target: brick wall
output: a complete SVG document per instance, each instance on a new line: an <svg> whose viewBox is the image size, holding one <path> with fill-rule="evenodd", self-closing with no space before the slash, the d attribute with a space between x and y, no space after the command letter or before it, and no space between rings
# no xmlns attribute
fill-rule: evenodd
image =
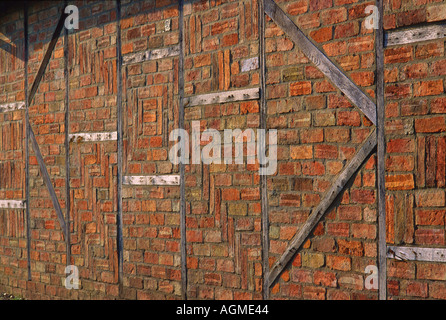
<svg viewBox="0 0 446 320"><path fill-rule="evenodd" d="M277 24L267 16L265 25L266 91L260 93L266 100L266 130L278 130L277 172L266 179L267 197L263 200L258 161L250 165L246 149L243 164L185 164L185 195L182 199L179 185L122 185L122 208L123 266L120 274L118 241L118 140L90 141L74 138L69 142L69 196L67 190L65 135L118 131L118 33L115 1L75 1L80 17L79 29L68 32L69 110L67 128L65 120L64 36L59 38L44 77L29 109L30 121L64 216L70 214L71 263L79 268L81 290L66 290L63 284L67 262L66 241L33 150L30 145L30 255L31 281L27 281L27 246L25 209L0 209L0 289L30 298L105 299L180 299L184 289L188 299L263 299L264 260L272 267L338 175L373 130L374 125L301 51ZM190 98L205 94L261 87L259 16L259 0L203 0L184 3L184 55L180 58L180 13L177 0L127 1L121 2L122 98L122 176L127 177L152 176L180 176L180 167L169 160L170 134L180 126L180 97ZM445 245L446 126L445 121L445 39L394 46L385 49L386 153L386 244L441 248ZM377 265L377 218L376 155L371 156L349 182L345 191L319 223L270 290L270 299L378 299L377 289L366 289L367 266ZM356 0L275 0L277 4L314 43L373 101L376 90L375 31L365 28L366 7L376 2ZM0 113L0 199L25 200L25 110ZM443 263L388 260L387 299L446 299L446 269ZM215 129L223 136L224 129L241 129L256 135L263 117L260 99L184 106L184 127L190 134L195 124L200 130ZM0 28L11 44L2 43L0 54L0 105L24 100L24 18L21 8L6 13ZM29 83L31 87L64 5L47 1L29 7ZM387 31L446 20L444 2L386 0L384 22ZM263 257L262 206L267 203L269 256ZM185 206L185 239L186 261L182 261L181 204ZM182 278L182 267L186 268L187 279ZM184 78L184 93L178 84Z"/></svg>

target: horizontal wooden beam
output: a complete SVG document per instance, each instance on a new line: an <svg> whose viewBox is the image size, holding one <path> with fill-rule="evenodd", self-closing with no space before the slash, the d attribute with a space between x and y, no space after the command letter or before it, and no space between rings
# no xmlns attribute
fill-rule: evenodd
<svg viewBox="0 0 446 320"><path fill-rule="evenodd" d="M302 53L311 61L315 64L318 69L328 78L332 81L334 85L350 99L352 103L358 107L367 116L370 121L376 125L376 106L374 102L351 80L321 51L305 35L287 15L273 0L265 0L265 12L289 37L297 46Z"/></svg>
<svg viewBox="0 0 446 320"><path fill-rule="evenodd" d="M25 107L25 102L23 101L20 102L10 103L0 105L0 113L9 112L17 110L24 109Z"/></svg>
<svg viewBox="0 0 446 320"><path fill-rule="evenodd" d="M368 158L375 150L377 145L376 132L377 131L373 130L354 156L335 179L334 182L325 193L318 206L313 210L306 221L298 231L280 258L272 267L268 275L268 284L271 287L297 252L315 227L332 206L337 198L345 191L349 181L360 169Z"/></svg>
<svg viewBox="0 0 446 320"><path fill-rule="evenodd" d="M197 106L202 105L208 105L213 104L226 103L238 101L243 101L259 99L260 95L260 88L250 88L248 89L219 92L207 94L200 95L189 97L184 99L184 103L185 107Z"/></svg>
<svg viewBox="0 0 446 320"><path fill-rule="evenodd" d="M0 200L0 209L6 209L4 208L13 209L22 209L26 208L26 201L22 200Z"/></svg>
<svg viewBox="0 0 446 320"><path fill-rule="evenodd" d="M178 175L160 175L158 176L124 176L123 179L123 184L126 185L179 185L180 183L180 176Z"/></svg>
<svg viewBox="0 0 446 320"><path fill-rule="evenodd" d="M116 141L117 139L117 132L115 131L113 132L108 132L86 133L77 133L69 134L69 141L72 142L89 142L110 141Z"/></svg>
<svg viewBox="0 0 446 320"><path fill-rule="evenodd" d="M385 47L401 45L419 42L432 40L441 39L446 37L446 24L433 24L420 27L403 30L395 30L389 31L385 33L385 40L384 45Z"/></svg>
<svg viewBox="0 0 446 320"><path fill-rule="evenodd" d="M441 262L446 262L446 249L442 248L405 247L395 246L387 246L387 258L408 261L418 261Z"/></svg>
<svg viewBox="0 0 446 320"><path fill-rule="evenodd" d="M179 45L170 47L155 49L148 50L143 52L134 53L123 56L123 65L139 63L146 61L161 59L169 57L178 56L179 54Z"/></svg>

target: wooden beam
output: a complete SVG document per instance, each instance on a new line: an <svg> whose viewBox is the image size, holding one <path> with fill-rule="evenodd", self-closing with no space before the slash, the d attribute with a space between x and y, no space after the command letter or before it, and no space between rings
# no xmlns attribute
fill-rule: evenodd
<svg viewBox="0 0 446 320"><path fill-rule="evenodd" d="M3 208L12 209L24 209L28 206L26 206L26 201L22 200L0 200L0 209L5 209Z"/></svg>
<svg viewBox="0 0 446 320"><path fill-rule="evenodd" d="M387 248L387 258L406 261L417 261L440 262L446 262L446 249L442 248L433 248L411 247L389 246Z"/></svg>
<svg viewBox="0 0 446 320"><path fill-rule="evenodd" d="M180 183L180 176L178 175L160 175L158 176L124 176L123 179L123 184L128 185L179 185Z"/></svg>
<svg viewBox="0 0 446 320"><path fill-rule="evenodd" d="M27 112L27 118L28 134L32 144L43 178L48 190L61 227L65 237L67 237L66 230L66 226L60 205L50 178L34 133L29 122L29 116ZM60 18L47 49L43 60L40 66L28 96L26 110L28 111L30 105L31 105L49 62L52 54L64 25L65 19L69 16L63 11Z"/></svg>
<svg viewBox="0 0 446 320"><path fill-rule="evenodd" d="M186 248L187 244L186 233L186 207L185 184L185 165L182 161L179 165L180 177L180 234L181 272L181 296L183 300L187 300L187 255ZM184 97L185 93L184 76L184 57L185 53L184 28L184 0L178 0L179 18L179 52L178 75L179 105L179 128L184 130L185 110L185 101Z"/></svg>
<svg viewBox="0 0 446 320"><path fill-rule="evenodd" d="M349 182L360 169L367 159L374 151L376 147L376 132L373 130L354 156L335 179L334 182L326 192L319 204L311 213L307 220L298 231L280 258L273 266L268 276L268 282L270 287L271 287L308 237L317 224L333 205L336 199L341 196Z"/></svg>
<svg viewBox="0 0 446 320"><path fill-rule="evenodd" d="M117 31L116 49L117 51L117 96L117 167L117 241L118 263L118 275L119 291L122 292L123 280L123 265L124 261L123 252L124 251L123 228L122 200L123 168L123 149L122 104L122 51L121 28L121 0L116 0Z"/></svg>
<svg viewBox="0 0 446 320"><path fill-rule="evenodd" d="M378 298L381 300L387 300L387 277L386 269L387 265L386 254L386 218L385 195L385 155L386 149L385 142L385 112L384 89L384 42L383 19L379 19L379 27L376 31L376 37L375 42L376 50L376 86L377 108L377 169L376 173L377 177L378 199ZM383 0L377 0L377 4L379 17L384 17Z"/></svg>
<svg viewBox="0 0 446 320"><path fill-rule="evenodd" d="M307 57L311 61L315 64L318 69L328 78L332 81L335 86L341 91L351 100L353 104L360 108L372 123L376 124L376 104L355 84L322 52L314 45L277 4L272 0L265 0L265 11L272 19L290 38Z"/></svg>
<svg viewBox="0 0 446 320"><path fill-rule="evenodd" d="M384 45L385 47L401 45L419 42L432 40L441 39L446 37L446 24L435 23L430 25L404 30L395 30L389 31L385 33L385 40Z"/></svg>
<svg viewBox="0 0 446 320"><path fill-rule="evenodd" d="M29 178L29 130L30 126L29 119L29 94L28 71L29 49L29 36L28 5L28 1L24 1L24 6L24 70L24 82L25 104L25 201L27 205L25 213L26 215L26 223L27 245L27 263L28 281L31 281L31 243L30 220L30 214L29 207L30 201Z"/></svg>
<svg viewBox="0 0 446 320"><path fill-rule="evenodd" d="M118 133L119 132L116 131L112 132L107 132L85 133L77 133L69 134L69 141L78 143L81 142L91 142L110 141L114 141L118 140Z"/></svg>
<svg viewBox="0 0 446 320"><path fill-rule="evenodd" d="M256 67L260 67L260 129L267 130L267 116L266 93L266 62L265 39L265 16L263 0L259 1L259 11L258 15L259 19L259 58L248 63L248 67L242 68L242 70L251 70ZM269 265L269 213L268 200L267 179L267 175L261 175L260 180L261 203L262 221L262 264L263 286L263 299L268 300L270 294L268 281ZM259 145L266 146L265 141L259 141ZM265 135L260 135L260 140L266 139Z"/></svg>
<svg viewBox="0 0 446 320"><path fill-rule="evenodd" d="M69 65L69 36L68 29L64 27L64 73L65 91L64 104L65 108L64 121L65 135L64 139L65 153L65 167L66 175L65 179L66 202L66 251L67 254L66 263L67 266L71 265L71 238L70 215L71 206L70 171L70 157L69 134ZM68 5L68 0L65 0L64 3L65 9Z"/></svg>
<svg viewBox="0 0 446 320"><path fill-rule="evenodd" d="M239 101L243 101L259 99L260 93L260 88L251 88L247 89L228 91L206 94L200 95L184 98L184 106L186 107L215 104L232 102Z"/></svg>
<svg viewBox="0 0 446 320"><path fill-rule="evenodd" d="M0 112L2 113L14 111L23 109L26 107L24 101L20 101L20 102L9 103L0 105Z"/></svg>
<svg viewBox="0 0 446 320"><path fill-rule="evenodd" d="M66 225L64 217L56 194L46 167L36 139L33 131L30 126L29 131L30 139L34 150L37 161L39 165L43 180L46 185L48 190L55 210L62 230L66 239L67 236L66 231Z"/></svg>
<svg viewBox="0 0 446 320"><path fill-rule="evenodd" d="M148 51L134 53L123 56L123 65L139 63L146 61L154 60L177 56L179 55L179 45L175 45L177 46L147 50Z"/></svg>

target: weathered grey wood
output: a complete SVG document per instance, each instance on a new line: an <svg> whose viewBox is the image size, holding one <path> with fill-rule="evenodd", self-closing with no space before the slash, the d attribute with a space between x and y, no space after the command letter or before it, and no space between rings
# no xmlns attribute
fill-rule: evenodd
<svg viewBox="0 0 446 320"><path fill-rule="evenodd" d="M123 253L124 249L123 230L122 197L123 171L123 126L122 120L123 115L122 106L122 66L123 62L122 51L121 28L121 0L116 0L117 34L116 48L117 52L117 127L117 137L116 135L117 143L117 240L118 262L118 273L119 291L122 292L123 284L123 266L124 260Z"/></svg>
<svg viewBox="0 0 446 320"><path fill-rule="evenodd" d="M280 275L284 269L295 255L317 224L328 211L327 211L338 197L344 192L349 181L365 162L368 157L373 153L376 146L376 134L375 129L368 137L358 150L354 156L335 179L334 182L326 192L319 204L311 213L307 220L298 231L280 258L272 267L268 275L268 281L270 288L274 283L275 281Z"/></svg>
<svg viewBox="0 0 446 320"><path fill-rule="evenodd" d="M259 99L260 88L252 88L248 89L229 91L219 92L213 93L200 95L189 97L184 99L184 106L187 107L213 104L233 102L238 101L242 101Z"/></svg>
<svg viewBox="0 0 446 320"><path fill-rule="evenodd" d="M4 104L0 105L0 112L4 113L5 112L10 112L12 111L24 109L26 107L24 101L20 101L22 102L17 102Z"/></svg>
<svg viewBox="0 0 446 320"><path fill-rule="evenodd" d="M25 198L26 204L29 204L30 197L29 182L29 129L30 125L29 120L29 98L28 100L29 92L28 71L29 49L29 40L28 7L28 3L26 0L24 3L24 83L25 105ZM30 216L29 205L27 205L25 210L26 216L26 223L27 245L27 265L28 281L31 281L31 243L30 220Z"/></svg>
<svg viewBox="0 0 446 320"><path fill-rule="evenodd" d="M446 249L442 248L433 248L411 247L387 246L387 258L399 260L410 261L417 261L440 262L446 262Z"/></svg>
<svg viewBox="0 0 446 320"><path fill-rule="evenodd" d="M27 120L26 121L28 128L28 134L34 150L43 178L48 190L54 207L63 232L66 240L66 226L62 211L56 195L47 170L36 139L33 131L30 125L28 113L26 113ZM32 86L27 99L27 111L32 102L48 65L52 54L64 25L65 19L69 16L63 11L60 18L47 49Z"/></svg>
<svg viewBox="0 0 446 320"><path fill-rule="evenodd" d="M385 47L401 45L444 38L446 37L446 24L435 24L404 30L394 30L386 32L385 37Z"/></svg>
<svg viewBox="0 0 446 320"><path fill-rule="evenodd" d="M386 218L385 195L385 154L386 150L385 131L385 113L384 90L384 40L383 21L379 18L379 27L376 31L376 38L375 42L376 50L376 85L377 107L377 183L378 193L377 197L378 201L378 298L381 300L387 300L387 274L386 269L387 265L386 254ZM383 17L383 0L378 0L377 2L379 17Z"/></svg>
<svg viewBox="0 0 446 320"><path fill-rule="evenodd" d="M78 143L83 142L89 142L110 141L116 141L118 138L118 133L119 132L116 131L112 132L108 132L86 133L77 133L69 134L69 141L72 142Z"/></svg>
<svg viewBox="0 0 446 320"><path fill-rule="evenodd" d="M123 179L123 184L128 185L179 185L180 183L180 176L178 175L160 175L158 176L124 176Z"/></svg>
<svg viewBox="0 0 446 320"><path fill-rule="evenodd" d="M26 208L26 202L23 200L0 200L0 209L4 208L13 209L22 209Z"/></svg>
<svg viewBox="0 0 446 320"><path fill-rule="evenodd" d="M299 48L316 66L323 74L333 82L333 84L349 98L353 104L360 108L372 123L376 124L376 104L355 84L323 53L317 48L282 10L273 0L265 0L265 11L271 18L290 38Z"/></svg>
<svg viewBox="0 0 446 320"><path fill-rule="evenodd" d="M264 4L262 0L259 3L259 57L253 61L249 61L248 66L244 68L242 64L242 72L251 70L255 67L260 69L260 129L267 130L267 124L266 120L267 116L266 91L266 62L265 39L265 21ZM269 213L268 200L267 177L266 175L261 175L260 184L261 200L262 222L262 263L263 285L263 299L269 299L270 287L268 282L269 264ZM260 135L259 145L266 145L264 141L260 141L265 139L265 135Z"/></svg>
<svg viewBox="0 0 446 320"><path fill-rule="evenodd" d="M65 93L64 101L65 109L64 119L65 137L64 141L65 151L65 168L66 206L66 229L67 227L66 236L66 254L67 252L66 264L67 266L71 265L71 238L70 215L71 205L70 182L70 157L69 134L69 73L68 69L69 59L69 40L68 29L64 27L64 71ZM65 0L64 3L65 9L68 5L68 2L69 1Z"/></svg>
<svg viewBox="0 0 446 320"><path fill-rule="evenodd" d="M67 235L66 232L67 230L65 221L62 212L59 202L46 167L36 139L33 131L31 127L29 129L30 139L33 146L34 152L42 174L43 180L46 185L48 190L55 210L62 230L66 239Z"/></svg>
<svg viewBox="0 0 446 320"><path fill-rule="evenodd" d="M179 55L179 45L170 47L155 49L148 50L143 52L134 53L123 56L123 65L139 63L146 61L154 60L177 56Z"/></svg>
<svg viewBox="0 0 446 320"><path fill-rule="evenodd" d="M181 273L181 296L183 300L187 300L187 253L186 248L187 244L186 233L186 207L185 184L185 165L182 161L179 165L180 177L180 232ZM178 0L179 18L179 51L178 74L179 107L179 128L184 129L185 112L184 107L184 96L185 92L184 87L184 55L185 51L184 22L184 0Z"/></svg>

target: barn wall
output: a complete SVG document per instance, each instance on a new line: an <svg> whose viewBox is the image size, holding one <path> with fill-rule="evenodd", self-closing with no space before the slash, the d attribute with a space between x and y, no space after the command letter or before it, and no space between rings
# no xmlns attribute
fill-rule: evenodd
<svg viewBox="0 0 446 320"><path fill-rule="evenodd" d="M30 281L28 277L26 209L0 208L0 289L30 298L105 299L206 299L263 299L264 262L272 268L333 182L374 129L374 123L329 80L274 21L266 15L264 48L260 48L259 15L260 0L223 1L219 0L186 1L184 8L184 55L180 56L180 9L176 0L122 1L119 38L116 1L72 1L79 9L79 30L68 31L68 55L64 54L65 39L62 32L28 114L63 215L70 215L71 262L67 264L66 240L31 143L29 147ZM386 240L388 245L441 248L445 246L446 125L445 120L445 39L439 39L384 48L386 163ZM377 266L378 246L376 155L369 156L330 210L324 216L268 291L270 299L378 299L378 290L367 287L367 266ZM277 4L309 38L374 102L376 93L375 31L365 28L366 7L375 1L347 0L275 0ZM266 177L266 197L262 197L262 182L258 160L249 164L246 150L243 164L186 164L183 177L179 166L169 161L169 152L175 143L168 136L184 122L185 131L215 129L223 139L224 129L240 129L257 135L258 129L277 130L277 172ZM0 113L0 199L25 200L25 108ZM441 263L387 260L387 299L446 299L446 265ZM1 30L11 43L0 42L0 105L24 101L24 12L15 8L2 18ZM64 4L50 1L29 6L29 84L31 88ZM446 21L446 5L441 1L408 1L384 0L384 29L390 31ZM189 104L193 97L261 87L262 72L259 55L265 49L266 91L240 101ZM142 176L167 176L171 179L184 179L185 194L183 198L180 182L145 185L127 182ZM68 291L63 285L66 264L78 266L81 289ZM77 136L86 133L109 133L112 137L96 142ZM66 119L64 62L68 61L68 115ZM118 92L122 98L122 138L118 131ZM118 45L123 56L121 89L118 85ZM122 257L119 246L120 214L122 218ZM266 215L269 225L267 232L261 228ZM64 146L67 130L69 135L68 151ZM265 99L266 110L263 114L261 98ZM122 159L118 154L122 141ZM268 245L267 257L262 251Z"/></svg>

